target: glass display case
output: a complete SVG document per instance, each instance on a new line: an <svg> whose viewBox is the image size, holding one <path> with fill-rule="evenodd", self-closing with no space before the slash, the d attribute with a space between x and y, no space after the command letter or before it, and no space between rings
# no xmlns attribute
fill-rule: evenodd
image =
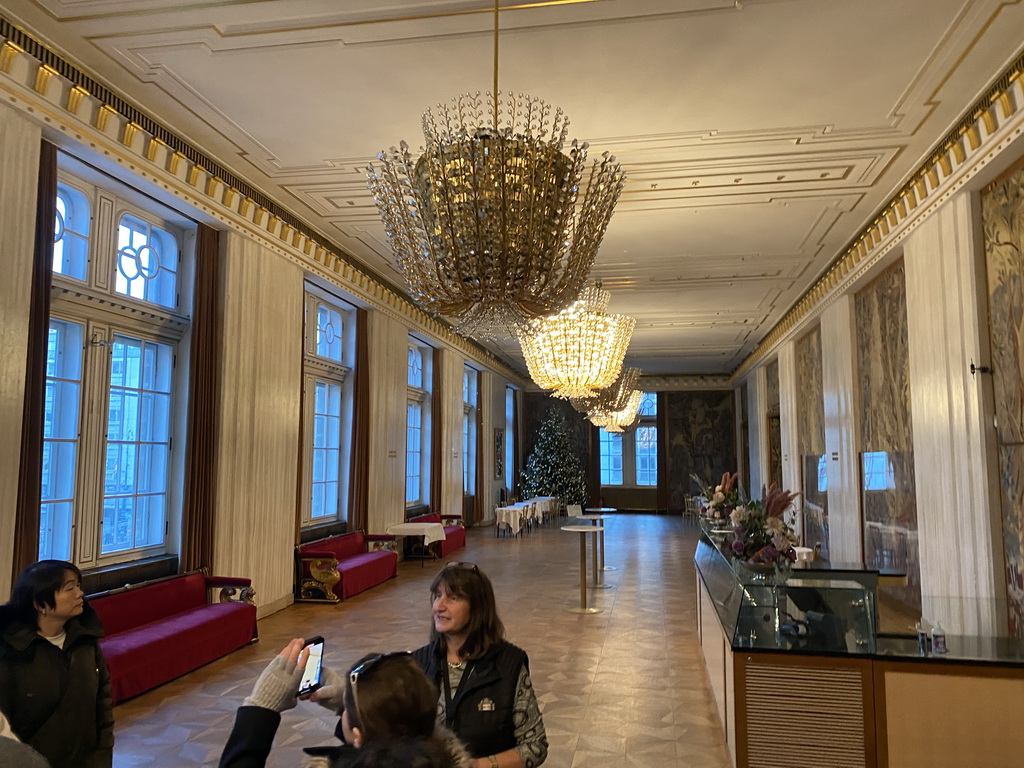
<svg viewBox="0 0 1024 768"><path fill-rule="evenodd" d="M814 578L812 573L762 573L751 571L726 555L710 537L701 537L695 557L699 572L723 630L733 649L782 650L799 650L817 653L870 654L875 652L875 594L862 584L849 580Z"/></svg>

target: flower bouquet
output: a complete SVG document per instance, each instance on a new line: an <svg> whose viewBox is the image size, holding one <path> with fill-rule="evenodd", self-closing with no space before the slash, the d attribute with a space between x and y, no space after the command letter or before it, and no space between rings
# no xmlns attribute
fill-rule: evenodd
<svg viewBox="0 0 1024 768"><path fill-rule="evenodd" d="M726 473L722 476L720 484L712 488L706 485L695 475L690 476L703 490L704 501L700 509L702 516L713 525L728 525L731 521L731 515L734 510L743 507L744 503L737 485L738 473Z"/></svg>
<svg viewBox="0 0 1024 768"><path fill-rule="evenodd" d="M732 552L743 565L752 566L751 570L776 570L781 566L787 568L796 558L794 545L798 543L798 538L785 519L785 514L799 494L779 489L774 483L765 494L763 502L753 501L733 509L730 516L733 527L733 535L730 547Z"/></svg>

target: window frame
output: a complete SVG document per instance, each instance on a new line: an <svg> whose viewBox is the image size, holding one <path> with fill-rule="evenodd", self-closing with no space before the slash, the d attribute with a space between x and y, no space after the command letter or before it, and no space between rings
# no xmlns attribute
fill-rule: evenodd
<svg viewBox="0 0 1024 768"><path fill-rule="evenodd" d="M350 521L351 452L354 426L354 384L356 307L331 293L307 282L304 289L303 354L303 399L302 490L299 517L300 529L305 530ZM333 514L313 516L314 477L316 458L316 390L319 383L340 387L337 480L337 503ZM342 327L338 335L341 347L339 359L318 354L318 337L319 333L318 310L321 305L338 313Z"/></svg>
<svg viewBox="0 0 1024 768"><path fill-rule="evenodd" d="M78 451L76 455L68 558L84 570L117 565L177 551L180 544L185 466L184 449L187 426L188 378L195 245L197 228L195 222L134 189L61 153L58 157L58 183L82 194L88 203L90 219L85 279L52 271L50 319L82 326L81 382L78 406ZM171 346L170 398L165 478L163 534L157 543L106 552L102 551L108 426L111 389L112 349L116 336ZM173 308L116 292L119 225L126 214L172 235L178 251ZM139 493L137 468L135 492Z"/></svg>
<svg viewBox="0 0 1024 768"><path fill-rule="evenodd" d="M624 433L609 433L601 428L600 456L601 484L603 486L633 490L645 490L657 488L659 482L658 453L661 449L657 419L657 391L644 391L641 409L649 396L654 402L654 412L641 413L636 428ZM655 480L653 484L639 484L637 471L639 446L637 436L641 429L653 429L654 461ZM604 447L608 442L604 435L613 435L621 438L621 483L605 483L605 452Z"/></svg>
<svg viewBox="0 0 1024 768"><path fill-rule="evenodd" d="M407 348L409 352L415 351L419 353L420 366L419 371L419 387L412 383L412 367L407 364L407 388L405 465L403 486L406 509L429 506L431 502L430 498L432 429L432 387L434 356L434 348L414 336L409 335ZM420 415L418 456L419 480L417 498L409 498L409 459L410 455L409 434L410 430L408 416L409 408L414 405L418 407Z"/></svg>

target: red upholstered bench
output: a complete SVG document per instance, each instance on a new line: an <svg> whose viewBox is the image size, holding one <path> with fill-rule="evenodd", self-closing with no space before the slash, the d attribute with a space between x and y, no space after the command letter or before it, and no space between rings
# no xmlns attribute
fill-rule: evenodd
<svg viewBox="0 0 1024 768"><path fill-rule="evenodd" d="M398 556L395 550L395 537L387 534L367 534L356 532L326 538L301 545L296 550L298 578L298 600L336 602L359 593L397 575Z"/></svg>
<svg viewBox="0 0 1024 768"><path fill-rule="evenodd" d="M110 673L113 699L118 702L140 694L210 662L257 639L256 608L252 601L254 593L248 578L210 577L197 571L102 593L90 597L89 602L102 620L106 635L100 642ZM219 601L211 602L208 598L208 591L221 587Z"/></svg>
<svg viewBox="0 0 1024 768"><path fill-rule="evenodd" d="M439 548L438 556L443 557L466 546L466 535L462 516L456 515L441 515L433 513L409 519L409 522L422 523L443 523L446 536L445 540L435 543Z"/></svg>

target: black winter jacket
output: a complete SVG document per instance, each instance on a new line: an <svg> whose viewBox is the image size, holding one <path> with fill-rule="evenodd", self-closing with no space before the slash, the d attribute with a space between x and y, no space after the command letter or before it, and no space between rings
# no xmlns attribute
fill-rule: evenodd
<svg viewBox="0 0 1024 768"><path fill-rule="evenodd" d="M20 621L9 606L0 606L0 709L6 716L19 739L34 748L45 757L53 768L108 768L112 765L113 719L109 673L97 640L103 636L102 622L87 602L82 614L69 620L65 626L66 638L63 650L37 634L37 626Z"/></svg>
<svg viewBox="0 0 1024 768"><path fill-rule="evenodd" d="M485 657L469 663L446 714L447 725L463 743L474 758L495 754L517 747L513 714L516 690L520 673L524 666L528 669L528 657L524 651L513 644L504 641ZM448 669L439 644L435 641L415 651L412 656L429 678L437 685L443 697L445 693L444 677Z"/></svg>
<svg viewBox="0 0 1024 768"><path fill-rule="evenodd" d="M219 768L264 768L280 723L280 714L271 710L254 706L242 706L237 710L235 722L219 763ZM303 761L303 765L329 766L333 768L372 768L377 762L376 750L372 747L360 749L344 744L339 746L310 748L303 750L310 756ZM440 768L470 768L471 760L463 748L449 733L437 732L435 744L438 748L431 759L411 763L417 765L436 766ZM403 754L401 744L387 743L378 748L391 751L391 764ZM420 754L418 749L411 749L410 753Z"/></svg>

